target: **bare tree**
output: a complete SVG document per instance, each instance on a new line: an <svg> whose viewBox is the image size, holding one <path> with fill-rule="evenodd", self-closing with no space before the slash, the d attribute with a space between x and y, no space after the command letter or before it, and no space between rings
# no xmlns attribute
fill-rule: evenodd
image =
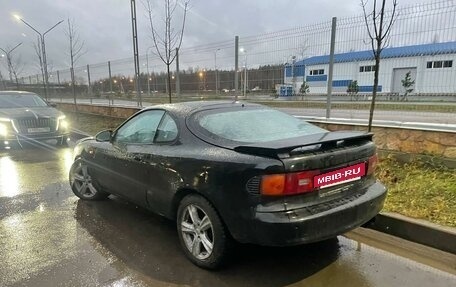
<svg viewBox="0 0 456 287"><path fill-rule="evenodd" d="M302 80L303 82L299 90L299 91L301 93L301 97L302 101L304 99L304 95L309 93L309 87L307 83L306 82L306 76L304 72L304 62L307 50L308 50L309 46L309 41L307 37L299 46L297 50L298 56L299 54L300 58L301 65L298 65L298 69L300 69L303 71Z"/></svg>
<svg viewBox="0 0 456 287"><path fill-rule="evenodd" d="M11 71L15 81L17 89L19 89L19 83L18 79L19 75L23 72L25 64L22 61L20 56L17 57L11 56Z"/></svg>
<svg viewBox="0 0 456 287"><path fill-rule="evenodd" d="M157 30L156 22L154 25L154 17L152 7L151 0L145 0L143 3L147 11L153 43L158 56L167 67L167 83L169 99L170 104L172 102L171 93L171 79L170 66L175 59L182 43L186 19L186 15L189 8L189 0L164 0L165 4L165 14L163 19L164 25L164 30L162 35ZM175 13L178 7L183 9L182 10L183 15L182 20L177 29L174 24L173 26Z"/></svg>
<svg viewBox="0 0 456 287"><path fill-rule="evenodd" d="M69 42L69 46L68 55L70 58L70 65L71 83L75 109L77 111L76 93L74 67L75 63L79 60L81 56L85 54L84 47L84 42L80 40L79 34L73 20L67 19L68 28L65 32Z"/></svg>
<svg viewBox="0 0 456 287"><path fill-rule="evenodd" d="M379 73L381 54L384 48L387 47L392 27L397 17L396 11L397 5L397 0L391 0L392 8L391 13L386 14L387 10L386 4L387 0L373 0L372 12L368 13L367 11L367 7L369 0L361 0L361 4L364 14L365 24L368 32L375 61L374 72L374 81L372 99L370 108L368 130L370 133L372 126L372 122L379 79Z"/></svg>
<svg viewBox="0 0 456 287"><path fill-rule="evenodd" d="M44 64L43 60L42 55L41 41L39 37L37 37L37 42L35 43L33 43L33 45L36 55L38 59L38 67L40 70L42 78L43 88L43 89L47 88L45 86L45 79Z"/></svg>
<svg viewBox="0 0 456 287"><path fill-rule="evenodd" d="M0 83L2 84L2 88L3 90L6 89L6 85L4 81L3 75L2 74L0 70Z"/></svg>
<svg viewBox="0 0 456 287"><path fill-rule="evenodd" d="M0 48L0 51L4 52L6 57L8 70L9 74L9 78L11 83L13 82L13 78L14 72L13 74L15 63L14 58L12 52L20 46L23 44L21 43L18 44L12 48L10 47L5 48L7 49ZM18 88L18 83L16 78L16 84Z"/></svg>

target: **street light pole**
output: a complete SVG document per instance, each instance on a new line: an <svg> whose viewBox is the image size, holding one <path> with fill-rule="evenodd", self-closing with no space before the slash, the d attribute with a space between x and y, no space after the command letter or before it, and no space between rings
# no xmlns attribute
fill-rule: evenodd
<svg viewBox="0 0 456 287"><path fill-rule="evenodd" d="M222 49L219 48L215 50L214 55L215 74L215 85L216 95L220 94L219 93L218 77L217 62L217 52Z"/></svg>
<svg viewBox="0 0 456 287"><path fill-rule="evenodd" d="M44 76L45 80L44 87L45 98L47 101L47 95L48 77L47 64L47 60L45 46L45 35L55 28L56 27L64 21L62 20L60 21L47 30L43 33L42 34L31 25L19 16L15 15L16 18L21 21L30 28L38 34L40 38L42 51L43 64Z"/></svg>
<svg viewBox="0 0 456 287"><path fill-rule="evenodd" d="M140 83L140 77L139 56L138 38L137 27L137 21L136 8L136 4L135 0L130 0L131 8L132 33L133 47L134 60L135 72L136 85L137 105L142 108L142 101Z"/></svg>

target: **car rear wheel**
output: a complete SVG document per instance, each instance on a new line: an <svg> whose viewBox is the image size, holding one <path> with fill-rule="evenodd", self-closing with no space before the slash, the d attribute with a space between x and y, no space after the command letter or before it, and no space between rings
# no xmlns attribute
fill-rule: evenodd
<svg viewBox="0 0 456 287"><path fill-rule="evenodd" d="M221 220L221 219L211 204L203 197L196 195L189 195L182 200L179 206L177 216L177 225L178 233L181 245L186 256L196 265L208 269L216 269L226 262L227 256L232 246L232 240Z"/></svg>
<svg viewBox="0 0 456 287"><path fill-rule="evenodd" d="M107 198L109 194L100 190L97 186L89 172L87 165L80 159L77 159L73 164L70 170L69 177L70 185L74 194L80 198L86 200L99 200Z"/></svg>

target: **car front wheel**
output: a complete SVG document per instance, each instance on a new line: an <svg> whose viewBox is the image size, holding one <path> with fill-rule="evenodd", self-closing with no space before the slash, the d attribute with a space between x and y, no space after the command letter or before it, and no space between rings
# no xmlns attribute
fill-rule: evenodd
<svg viewBox="0 0 456 287"><path fill-rule="evenodd" d="M203 268L212 269L216 269L226 262L229 250L232 246L232 240L215 209L206 199L200 196L194 194L184 197L179 206L177 216L177 226L180 242L186 256L195 264Z"/></svg>
<svg viewBox="0 0 456 287"><path fill-rule="evenodd" d="M99 189L90 174L87 166L82 159L77 159L73 164L70 170L69 177L70 185L74 194L80 198L86 200L98 200L105 199L109 194L104 192Z"/></svg>

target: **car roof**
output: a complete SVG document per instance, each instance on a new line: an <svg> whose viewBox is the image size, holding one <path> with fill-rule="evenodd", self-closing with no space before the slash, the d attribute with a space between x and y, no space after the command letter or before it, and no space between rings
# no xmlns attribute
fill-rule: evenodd
<svg viewBox="0 0 456 287"><path fill-rule="evenodd" d="M152 106L146 109L164 109L174 113L182 116L186 116L194 112L204 110L216 109L236 107L236 106L241 107L263 107L262 105L251 103L235 101L222 101L219 100L215 101L199 101L185 102L170 104L164 104Z"/></svg>
<svg viewBox="0 0 456 287"><path fill-rule="evenodd" d="M34 93L33 92L23 91L0 91L0 96L3 95L38 95Z"/></svg>

